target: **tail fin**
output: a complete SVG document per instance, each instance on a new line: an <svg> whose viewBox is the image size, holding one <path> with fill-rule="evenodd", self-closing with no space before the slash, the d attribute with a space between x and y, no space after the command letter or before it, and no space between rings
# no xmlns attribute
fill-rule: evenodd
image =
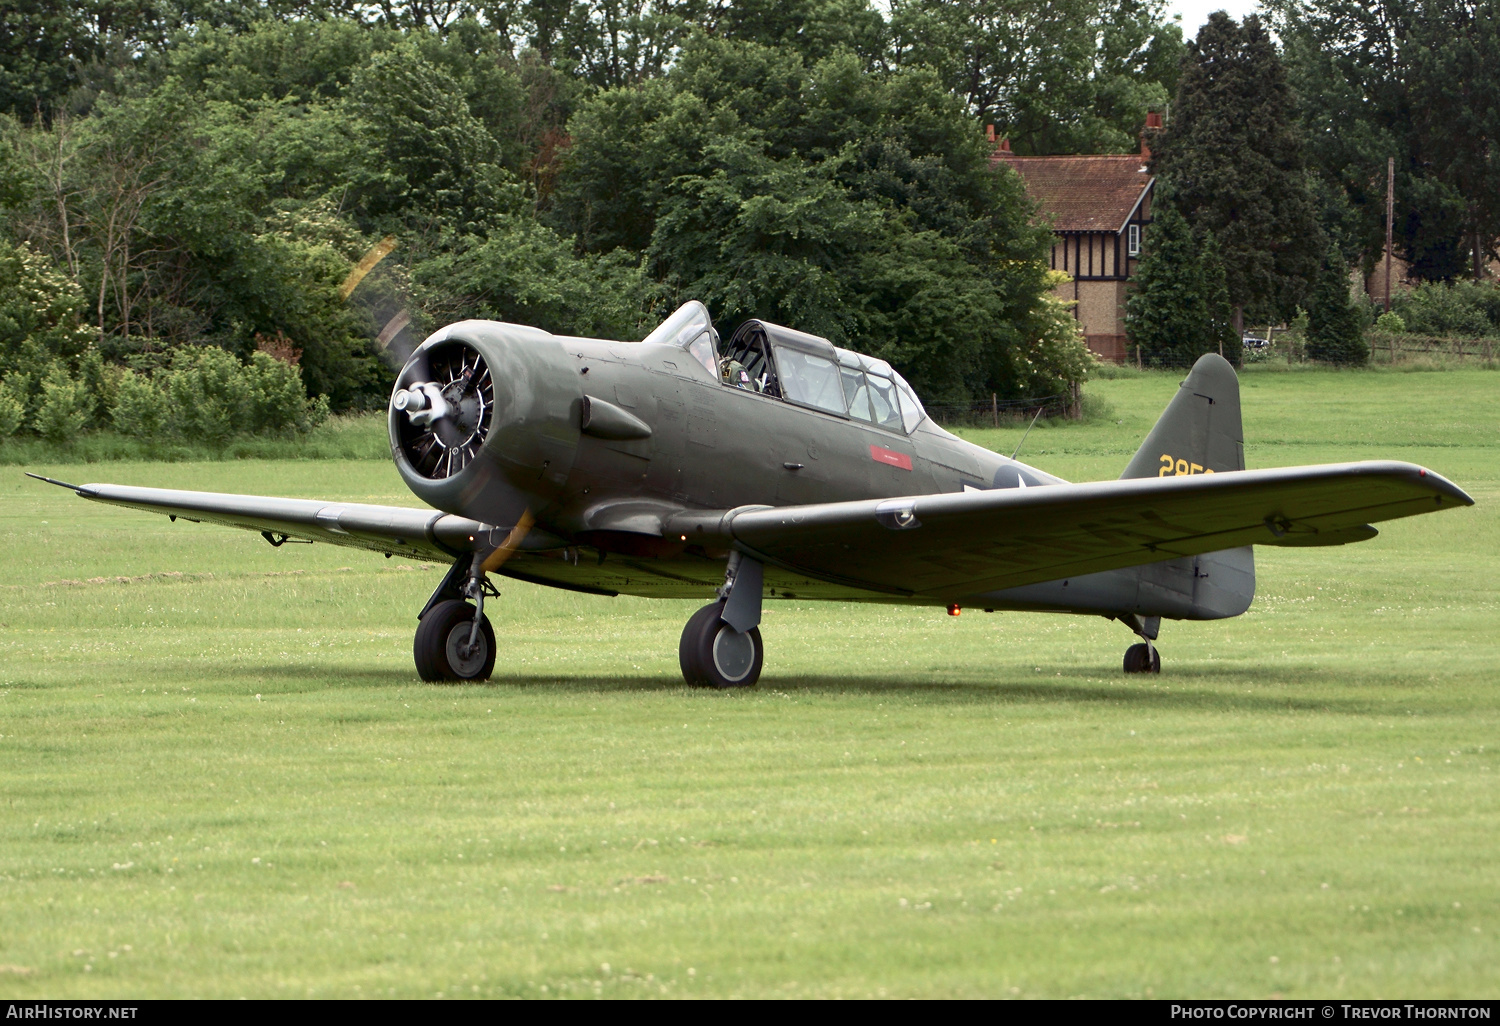
<svg viewBox="0 0 1500 1026"><path fill-rule="evenodd" d="M1245 470L1238 378L1231 364L1214 353L1200 357L1126 469L1123 479ZM1139 568L1138 609L1186 619L1214 619L1238 615L1247 609L1254 597L1255 579L1252 548L1245 547L1147 565Z"/></svg>
<svg viewBox="0 0 1500 1026"><path fill-rule="evenodd" d="M1122 479L1157 477L1244 470L1243 439L1238 380L1233 367L1219 355L1207 354L1198 360L1122 475Z"/></svg>

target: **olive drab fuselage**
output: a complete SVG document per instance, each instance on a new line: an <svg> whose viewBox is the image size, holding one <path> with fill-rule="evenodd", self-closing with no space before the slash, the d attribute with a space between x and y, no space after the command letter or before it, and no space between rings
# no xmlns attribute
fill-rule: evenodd
<svg viewBox="0 0 1500 1026"><path fill-rule="evenodd" d="M679 346L651 342L629 343L558 336L509 324L470 321L452 325L424 343L423 349L449 340L466 342L485 357L495 382L495 423L480 459L453 478L434 482L417 474L394 442L393 454L406 482L421 499L448 512L493 524L512 524L528 509L539 532L535 547L562 541L618 542L635 552L640 546L616 535L660 536L660 513L672 509L721 509L753 505L776 506L1052 483L1058 479L957 438L923 417L912 430L890 429L727 383ZM598 438L580 427L586 399L620 408L649 427L648 438ZM392 409L393 434L401 414Z"/></svg>

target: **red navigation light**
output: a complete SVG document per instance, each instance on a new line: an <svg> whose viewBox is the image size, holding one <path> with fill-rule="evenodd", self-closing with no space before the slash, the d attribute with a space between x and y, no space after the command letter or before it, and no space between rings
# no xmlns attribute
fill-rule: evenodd
<svg viewBox="0 0 1500 1026"><path fill-rule="evenodd" d="M961 615L961 607L956 603L948 604L947 611L948 615L956 617Z"/></svg>

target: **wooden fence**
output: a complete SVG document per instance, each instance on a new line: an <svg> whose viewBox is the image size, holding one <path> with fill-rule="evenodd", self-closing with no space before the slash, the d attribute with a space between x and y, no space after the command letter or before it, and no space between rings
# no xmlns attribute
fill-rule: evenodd
<svg viewBox="0 0 1500 1026"><path fill-rule="evenodd" d="M1500 352L1500 339L1484 337L1477 338L1448 337L1374 331L1368 335L1373 360L1382 356L1392 363L1416 354L1445 356L1461 359L1478 359L1489 362Z"/></svg>

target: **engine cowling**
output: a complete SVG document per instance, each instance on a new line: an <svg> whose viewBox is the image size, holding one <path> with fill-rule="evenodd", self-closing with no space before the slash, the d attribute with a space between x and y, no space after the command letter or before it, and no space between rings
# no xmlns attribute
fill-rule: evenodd
<svg viewBox="0 0 1500 1026"><path fill-rule="evenodd" d="M406 484L420 498L437 509L498 525L512 525L527 509L536 517L560 491L571 468L578 441L582 392L577 373L560 340L545 331L497 322L467 321L443 328L419 346L396 379L388 419L393 458Z"/></svg>

